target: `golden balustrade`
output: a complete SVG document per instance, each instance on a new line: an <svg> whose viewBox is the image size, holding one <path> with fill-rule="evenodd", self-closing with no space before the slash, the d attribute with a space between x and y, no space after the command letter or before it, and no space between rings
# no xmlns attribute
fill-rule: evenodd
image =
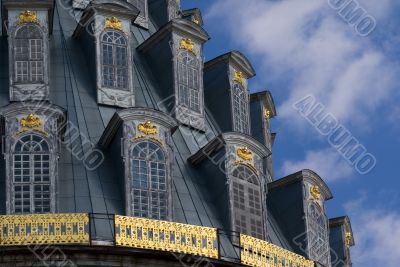
<svg viewBox="0 0 400 267"><path fill-rule="evenodd" d="M89 214L33 214L31 215L12 215L0 216L0 224L1 228L0 237L0 246L22 246L35 244L52 245L86 244L87 246L90 242L89 231Z"/></svg>
<svg viewBox="0 0 400 267"><path fill-rule="evenodd" d="M116 245L120 246L174 252L197 255L212 258L218 258L218 238L217 229L199 226L189 225L164 221L158 221L149 219L120 216L115 216L116 236Z"/></svg>
<svg viewBox="0 0 400 267"><path fill-rule="evenodd" d="M249 266L260 267L314 267L314 262L306 259L306 258L287 250L275 245L262 240L257 239L252 237L241 234L240 236L241 252L241 263Z"/></svg>

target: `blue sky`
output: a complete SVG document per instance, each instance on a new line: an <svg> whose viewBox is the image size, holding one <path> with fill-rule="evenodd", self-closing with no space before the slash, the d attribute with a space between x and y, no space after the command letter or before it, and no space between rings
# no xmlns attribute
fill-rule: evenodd
<svg viewBox="0 0 400 267"><path fill-rule="evenodd" d="M199 7L202 11L206 29L212 38L205 46L206 61L230 50L239 50L247 56L257 70L257 76L250 81L251 92L268 89L273 93L278 114L272 123L272 128L278 134L273 150L274 166L277 177L282 177L302 168L310 168L318 172L328 184L335 197L327 203L329 218L346 214L350 215L357 245L352 250L354 267L400 266L400 183L398 175L400 168L398 150L400 146L400 93L398 89L400 42L399 18L400 2L395 0L358 0L358 4L376 21L376 28L370 35L363 37L329 4L337 0L208 0L200 1L182 0L183 8ZM360 174L329 144L327 137L322 134L293 108L293 104L310 94L325 107L326 112L330 112L377 160L375 168L367 174Z"/></svg>

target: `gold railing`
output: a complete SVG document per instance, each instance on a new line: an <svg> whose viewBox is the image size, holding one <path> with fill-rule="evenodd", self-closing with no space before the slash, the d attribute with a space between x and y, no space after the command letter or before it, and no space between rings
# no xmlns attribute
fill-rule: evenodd
<svg viewBox="0 0 400 267"><path fill-rule="evenodd" d="M0 216L0 224L1 228L0 237L0 246L15 246L37 244L49 244L54 245L67 244L89 244L89 214L36 214L34 215L14 215Z"/></svg>
<svg viewBox="0 0 400 267"><path fill-rule="evenodd" d="M177 223L139 218L135 218L122 216L115 216L116 236L116 245L120 246L174 252L197 255L212 258L218 258L218 244L217 229L205 227L189 225Z"/></svg>
<svg viewBox="0 0 400 267"><path fill-rule="evenodd" d="M272 244L265 241L241 234L240 236L241 250L241 262L246 265L257 267L314 267L314 262L307 259L299 255Z"/></svg>

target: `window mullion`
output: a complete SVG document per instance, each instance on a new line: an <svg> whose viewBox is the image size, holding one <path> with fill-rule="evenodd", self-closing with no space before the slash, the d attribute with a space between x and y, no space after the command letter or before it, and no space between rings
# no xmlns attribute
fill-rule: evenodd
<svg viewBox="0 0 400 267"><path fill-rule="evenodd" d="M29 182L30 190L30 205L31 213L35 213L34 198L34 164L33 160L34 156L31 152L29 155L29 168L30 184Z"/></svg>

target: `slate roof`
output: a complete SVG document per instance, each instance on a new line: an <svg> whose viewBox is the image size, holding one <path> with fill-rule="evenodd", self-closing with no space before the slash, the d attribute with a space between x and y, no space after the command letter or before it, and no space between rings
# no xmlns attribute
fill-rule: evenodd
<svg viewBox="0 0 400 267"><path fill-rule="evenodd" d="M81 133L89 138L93 144L97 144L110 120L118 108L107 106L98 105L96 101L96 85L90 70L82 47L79 41L72 37L77 25L76 20L67 12L60 8L58 1L55 1L56 5L54 15L53 32L50 38L50 102L66 110L69 121L76 125ZM115 177L115 159L110 155L111 151L104 151L106 155L105 161L98 170L91 171L85 168L82 161L75 158L67 148L63 145L58 164L59 170L57 198L58 212L78 213L83 212L113 214L125 214L122 185L124 177ZM184 126L180 126L173 135L174 167L172 173L173 187L173 212L174 220L183 223L215 227L221 227L219 214L211 201L210 191L212 191L186 160L209 141L222 133L206 106L206 127L212 130L203 135L192 131L192 136L184 135L182 131ZM142 56L134 50L134 78L136 101L136 106L163 110L163 105L156 104L162 100L159 95L162 85L158 84L154 74ZM3 35L0 39L0 106L9 105L7 37ZM268 233L272 242L290 249L273 217L269 213L268 224ZM135 48L157 31L155 26L150 18L149 31L133 25L131 29L136 41ZM113 227L108 220L99 220L93 225L99 237L110 237ZM5 214L5 191L0 189L0 214ZM0 178L1 188L5 188L5 176L4 159L0 163L1 174ZM185 128L186 134L189 129Z"/></svg>

